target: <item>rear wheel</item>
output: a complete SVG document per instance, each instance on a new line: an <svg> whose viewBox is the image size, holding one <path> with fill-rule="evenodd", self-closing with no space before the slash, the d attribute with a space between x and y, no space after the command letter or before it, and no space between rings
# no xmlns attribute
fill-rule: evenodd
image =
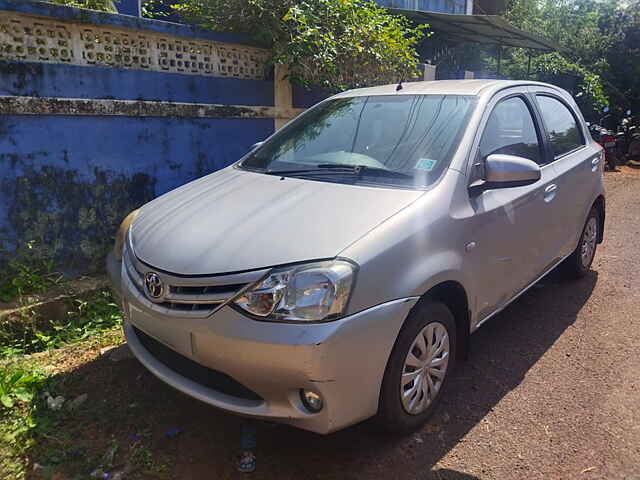
<svg viewBox="0 0 640 480"><path fill-rule="evenodd" d="M597 210L594 207L589 214L582 232L578 245L572 254L565 260L564 267L566 273L574 278L580 278L585 276L590 270L596 251L598 238L598 234L600 227L600 217Z"/></svg>
<svg viewBox="0 0 640 480"><path fill-rule="evenodd" d="M382 385L380 406L377 418L378 424L388 431L402 433L413 431L426 422L435 409L455 365L456 351L456 331L454 317L448 308L442 302L426 301L414 309L408 318L399 335L389 360Z"/></svg>

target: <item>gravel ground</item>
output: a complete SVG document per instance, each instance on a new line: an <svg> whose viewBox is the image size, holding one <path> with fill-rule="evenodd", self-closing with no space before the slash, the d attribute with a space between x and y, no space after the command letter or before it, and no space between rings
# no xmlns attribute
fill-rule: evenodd
<svg viewBox="0 0 640 480"><path fill-rule="evenodd" d="M635 287L640 283L640 170L626 168L606 175L608 219L604 244L599 247L593 271L579 282L565 282L553 274L474 334L470 360L460 365L433 420L416 434L402 438L376 434L367 422L327 437L282 426L258 428L258 468L252 479L503 479L640 479L640 366L639 295ZM69 396L86 392L101 410L78 414L61 426L68 437L104 447L115 438L123 445L145 425L149 427L154 459L171 458L172 477L181 480L243 478L234 469L231 459L237 448L240 420L175 392L153 377L135 360L112 362L103 358L74 359L68 374ZM179 428L180 436L167 440L164 431ZM33 451L32 462L42 456Z"/></svg>

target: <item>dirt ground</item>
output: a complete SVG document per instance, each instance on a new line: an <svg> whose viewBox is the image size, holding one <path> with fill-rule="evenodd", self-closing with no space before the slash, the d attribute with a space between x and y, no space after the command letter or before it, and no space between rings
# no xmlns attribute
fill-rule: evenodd
<svg viewBox="0 0 640 480"><path fill-rule="evenodd" d="M252 479L553 479L640 479L640 296L636 287L640 286L640 170L626 168L606 175L608 213L605 242L598 250L593 272L579 282L565 282L552 274L473 336L470 360L460 365L436 414L420 433L398 439L378 434L366 423L326 437L282 426L259 428L258 467ZM240 420L177 393L154 378L134 359L115 363L95 356L68 374L70 391L87 392L101 410L92 410L91 417L70 419L64 426L77 440L106 445L114 439L122 444L145 431L152 441L154 457L171 459L171 477L182 480L240 478L230 461L237 444ZM167 429L181 430L175 438L165 438Z"/></svg>

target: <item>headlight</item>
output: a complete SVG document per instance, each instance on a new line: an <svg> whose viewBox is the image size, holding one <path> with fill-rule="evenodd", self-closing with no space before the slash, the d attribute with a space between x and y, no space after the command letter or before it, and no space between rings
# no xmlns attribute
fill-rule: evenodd
<svg viewBox="0 0 640 480"><path fill-rule="evenodd" d="M352 263L342 260L337 260L300 265L274 270L263 280L251 288L234 301L235 305L250 314L271 321L314 322L331 320L340 317L346 309L354 281L355 267Z"/></svg>
<svg viewBox="0 0 640 480"><path fill-rule="evenodd" d="M122 222L118 230L115 238L114 251L115 258L119 261L123 260L122 259L124 242L126 238L127 233L133 221L139 213L139 209L136 209L128 214Z"/></svg>

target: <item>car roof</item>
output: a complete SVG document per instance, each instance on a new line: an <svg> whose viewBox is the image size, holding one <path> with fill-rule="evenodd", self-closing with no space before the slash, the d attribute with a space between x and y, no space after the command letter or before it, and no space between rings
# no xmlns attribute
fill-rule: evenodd
<svg viewBox="0 0 640 480"><path fill-rule="evenodd" d="M478 96L486 94L492 94L502 89L514 87L535 85L548 87L563 92L558 87L540 82L487 79L474 79L472 80L446 80L430 81L410 82L402 83L402 90L397 90L398 84L394 84L349 90L338 94L331 98L382 95L393 95L408 94L412 95L429 94L462 95Z"/></svg>

